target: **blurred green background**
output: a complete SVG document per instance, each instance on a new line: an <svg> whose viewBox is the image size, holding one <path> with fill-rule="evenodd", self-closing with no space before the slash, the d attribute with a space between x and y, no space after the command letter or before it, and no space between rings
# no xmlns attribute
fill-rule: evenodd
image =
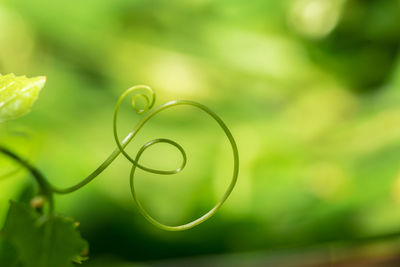
<svg viewBox="0 0 400 267"><path fill-rule="evenodd" d="M240 263L245 265L274 262L273 266L289 261L291 252L331 244L400 232L400 2L396 0L375 1L355 0L232 0L228 1L196 0L88 0L84 1L16 0L0 0L0 73L34 76L47 75L48 81L32 111L28 116L1 125L1 141L37 165L55 186L66 187L78 182L98 166L115 147L112 132L112 113L117 99L125 89L138 84L147 84L156 91L158 105L174 99L189 99L203 103L218 113L228 125L237 141L240 155L240 172L237 186L223 208L212 219L192 230L172 233L156 229L139 214L130 195L129 178L130 165L122 156L93 182L77 192L56 198L57 211L80 220L82 236L89 241L91 253L87 266L127 266L131 263L177 264ZM232 161L228 142L213 120L199 111L185 106L159 114L143 129L129 148L132 155L147 141L159 137L170 138L181 144L188 153L188 166L181 174L165 177L138 172L137 186L140 199L155 217L168 224L185 223L203 214L221 197L230 180ZM32 182L22 172L0 183L0 224L4 221L9 199L16 199ZM174 149L161 145L148 150L143 158L143 165L171 169L179 165L181 156ZM120 133L127 133L140 118L126 104L119 119ZM364 252L369 255L400 251L398 241ZM316 258L313 254L300 252L300 259ZM12 168L3 158L1 171ZM326 256L317 256L332 260L332 244Z"/></svg>

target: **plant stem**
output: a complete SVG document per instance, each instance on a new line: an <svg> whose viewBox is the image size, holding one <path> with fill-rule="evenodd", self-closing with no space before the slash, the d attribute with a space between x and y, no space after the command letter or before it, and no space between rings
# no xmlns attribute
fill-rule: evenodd
<svg viewBox="0 0 400 267"><path fill-rule="evenodd" d="M13 152L9 149L5 147L0 145L0 153L1 153L7 156L18 163L18 164L24 168L30 173L37 183L39 187L39 194L42 194L48 198L49 204L49 210L51 214L54 208L53 193L50 185L43 175L37 168L32 165L15 153Z"/></svg>

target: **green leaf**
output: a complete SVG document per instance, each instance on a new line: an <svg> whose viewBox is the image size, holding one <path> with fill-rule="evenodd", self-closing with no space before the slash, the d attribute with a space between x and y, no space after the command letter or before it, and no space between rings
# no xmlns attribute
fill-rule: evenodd
<svg viewBox="0 0 400 267"><path fill-rule="evenodd" d="M54 215L42 215L32 208L25 204L11 202L11 206L2 233L2 245L0 248L0 266L7 266L44 267L68 267L73 266L73 261L78 262L85 259L88 249L88 245L86 241L82 239L73 220L68 218Z"/></svg>
<svg viewBox="0 0 400 267"><path fill-rule="evenodd" d="M0 266L16 267L21 265L18 262L17 253L14 246L7 240L4 239L6 238L0 237Z"/></svg>
<svg viewBox="0 0 400 267"><path fill-rule="evenodd" d="M18 77L13 74L1 75L0 73L0 122L17 118L24 115L30 111L31 107L38 97L39 93L44 86L47 78L43 76L34 78L28 78L25 76L20 76Z"/></svg>

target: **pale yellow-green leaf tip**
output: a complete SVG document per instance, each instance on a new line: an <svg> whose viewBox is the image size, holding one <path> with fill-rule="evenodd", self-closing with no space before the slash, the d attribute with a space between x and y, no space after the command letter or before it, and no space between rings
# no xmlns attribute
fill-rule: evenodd
<svg viewBox="0 0 400 267"><path fill-rule="evenodd" d="M22 116L26 114L30 111L32 106L37 99L39 94L41 90L44 86L46 82L46 76L41 76L32 78L28 78L25 76L18 76L18 77L13 74L1 75L0 73L0 122L15 119Z"/></svg>

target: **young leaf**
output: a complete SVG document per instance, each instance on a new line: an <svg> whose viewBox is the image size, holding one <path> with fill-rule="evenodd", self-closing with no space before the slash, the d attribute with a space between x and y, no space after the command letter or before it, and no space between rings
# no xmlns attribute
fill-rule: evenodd
<svg viewBox="0 0 400 267"><path fill-rule="evenodd" d="M88 245L86 241L82 239L74 224L73 220L64 217L52 215L42 215L28 205L12 202L10 208L1 237L3 246L0 257L1 266L11 266L17 262L18 266L35 267L52 267L56 266L63 267L73 267L73 261L78 262L85 259L84 257L88 250ZM10 253L6 256L6 250Z"/></svg>
<svg viewBox="0 0 400 267"><path fill-rule="evenodd" d="M20 76L18 77L13 74L1 75L0 73L0 122L17 118L24 115L30 111L31 107L38 97L40 91L44 86L46 79L47 78L43 76L34 78L28 78L25 76Z"/></svg>

